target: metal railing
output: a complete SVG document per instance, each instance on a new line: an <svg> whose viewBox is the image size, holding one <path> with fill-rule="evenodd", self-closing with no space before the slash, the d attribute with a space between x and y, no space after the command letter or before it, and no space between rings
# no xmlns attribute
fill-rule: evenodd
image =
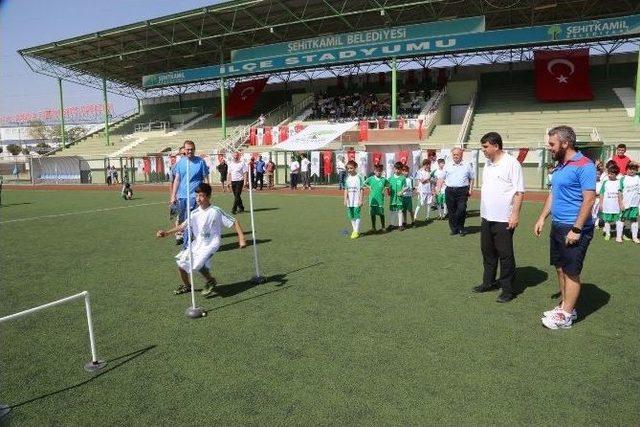
<svg viewBox="0 0 640 427"><path fill-rule="evenodd" d="M477 96L477 91L473 93L473 94L469 103L457 140L457 146L464 147L464 142L468 136L471 128L471 125L474 114Z"/></svg>
<svg viewBox="0 0 640 427"><path fill-rule="evenodd" d="M425 129L424 134L428 136L431 132L435 124L435 120L439 113L439 109L440 105L446 94L446 86L441 91L437 92L432 96L423 110L419 116L419 118L423 118L423 125Z"/></svg>

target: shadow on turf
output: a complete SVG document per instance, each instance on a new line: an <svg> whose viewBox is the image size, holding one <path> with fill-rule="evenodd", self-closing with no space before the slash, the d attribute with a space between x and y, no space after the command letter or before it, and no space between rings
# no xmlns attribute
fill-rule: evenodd
<svg viewBox="0 0 640 427"><path fill-rule="evenodd" d="M20 203L15 203L5 204L7 203L0 204L0 207L9 207L23 205L29 205L32 203L30 202L22 202Z"/></svg>
<svg viewBox="0 0 640 427"><path fill-rule="evenodd" d="M517 267L516 270L514 284L514 289L516 294L520 294L524 292L527 288L536 286L544 282L548 279L548 273L535 267L531 266L526 266L524 267Z"/></svg>
<svg viewBox="0 0 640 427"><path fill-rule="evenodd" d="M239 247L237 242L232 242L220 246L220 247L217 252L220 252L230 250L238 249ZM255 243L260 244L267 243L271 241L271 239L256 239ZM252 246L253 244L253 240L249 238L247 240L246 238L247 248Z"/></svg>
<svg viewBox="0 0 640 427"><path fill-rule="evenodd" d="M581 286L580 294L577 305L578 311L578 318L574 323L580 322L604 306L609 302L611 295L594 284L588 283L583 283Z"/></svg>
<svg viewBox="0 0 640 427"><path fill-rule="evenodd" d="M278 288L256 295L249 297L220 306L209 309L205 309L206 312L217 310L233 305L271 294L291 287L292 285L284 286L288 281L287 276L294 273L323 264L323 262L316 262L316 263L301 267L284 273L267 276L261 284L274 283ZM216 294L207 297L207 299L212 299L216 297L220 297L225 298L233 296L246 291L259 285L260 284L250 279L247 280L219 286L217 287Z"/></svg>
<svg viewBox="0 0 640 427"><path fill-rule="evenodd" d="M155 345L150 345L150 346L107 360L107 368L94 375L90 376L88 379L68 387L33 398L10 406L11 410L33 402L52 396L77 388L89 383L113 370L118 368L143 355L157 346Z"/></svg>

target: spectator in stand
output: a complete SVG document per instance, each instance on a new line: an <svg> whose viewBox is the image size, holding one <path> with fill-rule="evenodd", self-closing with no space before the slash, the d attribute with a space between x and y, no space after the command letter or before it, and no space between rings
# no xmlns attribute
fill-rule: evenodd
<svg viewBox="0 0 640 427"><path fill-rule="evenodd" d="M306 154L302 153L301 156L300 167L301 171L300 173L302 180L303 185L303 189L308 190L310 189L310 166L311 162L307 158Z"/></svg>
<svg viewBox="0 0 640 427"><path fill-rule="evenodd" d="M112 170L110 166L107 166L106 169L106 182L108 186L112 185L113 181L113 174ZM15 172L14 173L15 175Z"/></svg>
<svg viewBox="0 0 640 427"><path fill-rule="evenodd" d="M220 175L220 179L223 193L224 192L226 192L226 185L228 170L228 165L224 156L220 157L220 162L216 168Z"/></svg>
<svg viewBox="0 0 640 427"><path fill-rule="evenodd" d="M257 188L259 184L259 189L263 191L264 181L265 165L266 165L262 157L263 156L259 156L258 160L255 164L255 187Z"/></svg>
<svg viewBox="0 0 640 427"><path fill-rule="evenodd" d="M341 190L345 189L346 169L346 165L344 160L344 156L340 155L336 157L336 170L338 177L339 189Z"/></svg>
<svg viewBox="0 0 640 427"><path fill-rule="evenodd" d="M231 187L234 195L234 203L231 211L234 215L245 210L242 202L241 195L244 184L248 177L248 169L246 163L241 158L241 153L234 151L232 159L228 164L228 179L231 183Z"/></svg>
<svg viewBox="0 0 640 427"><path fill-rule="evenodd" d="M260 127L264 127L265 121L266 120L264 114L261 114L258 119L258 126Z"/></svg>
<svg viewBox="0 0 640 427"><path fill-rule="evenodd" d="M290 170L290 186L292 190L297 190L298 180L299 180L300 168L300 164L297 160L296 156L292 155L291 159Z"/></svg>
<svg viewBox="0 0 640 427"><path fill-rule="evenodd" d="M627 167L632 160L625 154L627 148L625 144L621 143L617 146L615 155L612 156L612 159L616 164L620 170L621 176L626 174Z"/></svg>
<svg viewBox="0 0 640 427"><path fill-rule="evenodd" d="M268 187L269 190L274 189L274 182L275 164L270 158L265 167L265 172L267 177Z"/></svg>
<svg viewBox="0 0 640 427"><path fill-rule="evenodd" d="M113 165L111 166L112 170L113 183L115 184L119 183L118 177L118 173L116 168Z"/></svg>

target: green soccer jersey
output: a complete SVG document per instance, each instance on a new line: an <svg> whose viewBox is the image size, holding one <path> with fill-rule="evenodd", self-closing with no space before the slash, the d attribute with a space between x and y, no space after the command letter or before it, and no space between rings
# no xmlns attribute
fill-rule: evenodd
<svg viewBox="0 0 640 427"><path fill-rule="evenodd" d="M395 175L395 174L388 179L389 184L390 200L390 206L402 206L402 195L403 191L406 186L406 177L403 175Z"/></svg>
<svg viewBox="0 0 640 427"><path fill-rule="evenodd" d="M384 190L388 185L388 180L384 177L379 177L379 178L374 175L372 175L365 180L365 186L369 187L370 191L369 196L369 206L384 206Z"/></svg>

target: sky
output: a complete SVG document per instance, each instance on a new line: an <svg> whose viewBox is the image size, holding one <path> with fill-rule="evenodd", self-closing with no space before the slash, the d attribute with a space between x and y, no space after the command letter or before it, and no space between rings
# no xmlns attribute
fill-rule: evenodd
<svg viewBox="0 0 640 427"><path fill-rule="evenodd" d="M136 22L213 4L220 2L215 0L112 0L104 1L82 0L0 0L0 116L11 115L22 112L33 112L59 108L58 86L56 79L32 72L17 52L17 50ZM65 107L102 103L102 91L67 82L63 82L63 95ZM133 100L113 94L109 94L109 102L113 104L116 115L131 109L137 105Z"/></svg>

